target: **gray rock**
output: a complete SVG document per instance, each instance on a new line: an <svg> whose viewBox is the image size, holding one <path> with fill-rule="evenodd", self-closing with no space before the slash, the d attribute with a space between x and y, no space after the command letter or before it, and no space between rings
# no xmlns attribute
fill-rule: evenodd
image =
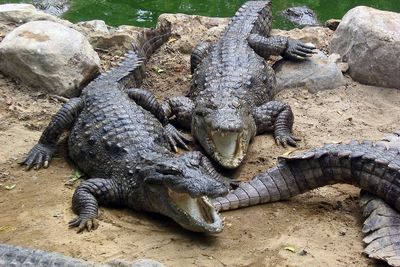
<svg viewBox="0 0 400 267"><path fill-rule="evenodd" d="M108 34L110 33L108 28L104 21L102 20L92 20L90 21L86 21L77 23L78 26L84 27L98 33Z"/></svg>
<svg viewBox="0 0 400 267"><path fill-rule="evenodd" d="M0 71L13 78L19 80L28 85L55 94L67 96L75 96L79 94L82 86L95 77L99 71L100 61L98 56L84 36L80 33L72 29L57 23L48 21L34 21L22 25L15 29L6 36L0 44Z"/></svg>
<svg viewBox="0 0 400 267"><path fill-rule="evenodd" d="M29 4L2 4L4 5L0 5L0 21L9 22L21 22L25 21L26 17L27 17L31 16L37 12L36 8L33 5Z"/></svg>
<svg viewBox="0 0 400 267"><path fill-rule="evenodd" d="M301 87L306 87L311 92L315 92L328 89L333 89L343 85L346 83L342 74L336 63L339 60L335 56L328 58L325 54L320 51L307 60L299 62L287 61L279 61L274 66L276 72L277 84L277 90L279 91L283 89Z"/></svg>
<svg viewBox="0 0 400 267"><path fill-rule="evenodd" d="M333 31L328 28L324 27L320 27L316 26L317 27L308 27L301 29L296 28L288 31L275 29L272 30L272 35L277 35L286 36L295 39L299 40L306 43L309 42L315 45L319 49L324 51L328 49L329 43L329 39L330 41Z"/></svg>
<svg viewBox="0 0 400 267"><path fill-rule="evenodd" d="M365 84L387 87L400 88L400 65L399 61L400 55L400 14L398 13L377 10L372 8L360 6L352 9L346 13L334 34L330 46L330 50L341 55L344 61L348 62L349 66L349 74L355 80Z"/></svg>

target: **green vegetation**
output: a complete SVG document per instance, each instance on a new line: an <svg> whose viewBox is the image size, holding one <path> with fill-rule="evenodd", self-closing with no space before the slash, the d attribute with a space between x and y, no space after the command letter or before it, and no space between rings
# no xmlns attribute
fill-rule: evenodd
<svg viewBox="0 0 400 267"><path fill-rule="evenodd" d="M119 25L124 24L149 27L154 26L158 16L163 13L178 13L195 14L208 16L227 17L231 17L236 11L245 1L243 0L171 0L103 0L71 0L71 9L64 17L72 22L76 22L86 20L100 19L105 21L110 25ZM400 12L400 0L395 0L323 0L276 0L272 3L275 17L274 26L278 28L289 28L293 27L279 16L280 11L293 6L300 6L305 5L314 10L317 14L320 21L324 21L331 18L341 18L350 8L360 5L364 5L374 7L380 9ZM21 2L25 2L29 3L31 1L8 1L0 0L0 3Z"/></svg>

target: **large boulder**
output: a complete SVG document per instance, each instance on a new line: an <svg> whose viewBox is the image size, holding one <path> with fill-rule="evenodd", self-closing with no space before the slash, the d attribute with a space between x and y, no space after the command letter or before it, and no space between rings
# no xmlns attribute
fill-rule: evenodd
<svg viewBox="0 0 400 267"><path fill-rule="evenodd" d="M377 10L369 7L360 6L350 10L343 18L333 36L330 47L332 52L340 54L344 61L347 61L349 65L349 73L353 79L365 84L387 87L400 88L400 65L399 61L400 55L400 14L398 13Z"/></svg>
<svg viewBox="0 0 400 267"><path fill-rule="evenodd" d="M277 85L277 91L284 89L302 87L306 88L311 92L315 92L328 89L333 89L346 84L345 80L340 69L336 63L338 61L338 57L332 56L328 57L320 51L319 51L310 58L304 61L287 61L283 60L276 63L274 67L276 73Z"/></svg>
<svg viewBox="0 0 400 267"><path fill-rule="evenodd" d="M97 54L84 36L75 30L57 23L48 21L33 21L22 25L15 29L6 36L0 44L0 71L30 86L45 90L51 93L67 96L75 96L79 94L82 87L95 77L99 70L100 66L100 60Z"/></svg>

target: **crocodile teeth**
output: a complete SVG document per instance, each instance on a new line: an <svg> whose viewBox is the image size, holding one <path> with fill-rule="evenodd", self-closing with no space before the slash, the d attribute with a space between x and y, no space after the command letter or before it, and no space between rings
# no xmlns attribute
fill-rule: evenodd
<svg viewBox="0 0 400 267"><path fill-rule="evenodd" d="M236 132L232 133L221 132L217 131L212 131L211 136L214 144L218 153L225 157L230 158L234 156L237 150L239 139L240 134Z"/></svg>
<svg viewBox="0 0 400 267"><path fill-rule="evenodd" d="M172 190L168 190L169 196L177 206L188 214L193 218L195 218L198 220L203 221L207 223L214 223L216 219L217 214L214 209L214 207L210 201L205 195L199 198L192 198L189 194L183 193L179 193Z"/></svg>

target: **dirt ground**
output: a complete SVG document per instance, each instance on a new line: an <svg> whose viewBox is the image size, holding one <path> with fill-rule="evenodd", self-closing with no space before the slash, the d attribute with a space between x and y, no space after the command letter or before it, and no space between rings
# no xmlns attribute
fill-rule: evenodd
<svg viewBox="0 0 400 267"><path fill-rule="evenodd" d="M26 172L16 162L37 142L42 131L62 103L42 93L33 93L27 88L1 76L0 81L0 215L0 242L37 248L45 250L61 252L67 255L97 262L103 262L115 259L134 260L140 258L151 258L170 266L367 266L379 264L362 255L363 248L361 228L362 220L358 205L358 188L346 185L334 185L315 190L284 202L264 205L223 213L226 223L222 234L210 236L186 231L169 219L158 215L141 213L126 209L100 208L100 227L95 231L78 234L66 225L74 216L71 207L71 197L78 183L68 183L76 168L65 156L65 146L61 146L60 150L48 169ZM351 139L380 139L385 133L397 129L400 118L400 90L360 85L348 79L348 84L340 88L311 94L305 88L280 92L277 98L290 104L295 114L294 132L304 140L299 145L299 149L304 149L325 143L347 141ZM176 51L171 43L156 53L148 64L148 78L143 87L151 88L160 99L170 96L184 94L189 88L190 76L188 55ZM245 180L274 164L277 156L293 149L275 146L272 134L255 137L243 166L233 174Z"/></svg>

